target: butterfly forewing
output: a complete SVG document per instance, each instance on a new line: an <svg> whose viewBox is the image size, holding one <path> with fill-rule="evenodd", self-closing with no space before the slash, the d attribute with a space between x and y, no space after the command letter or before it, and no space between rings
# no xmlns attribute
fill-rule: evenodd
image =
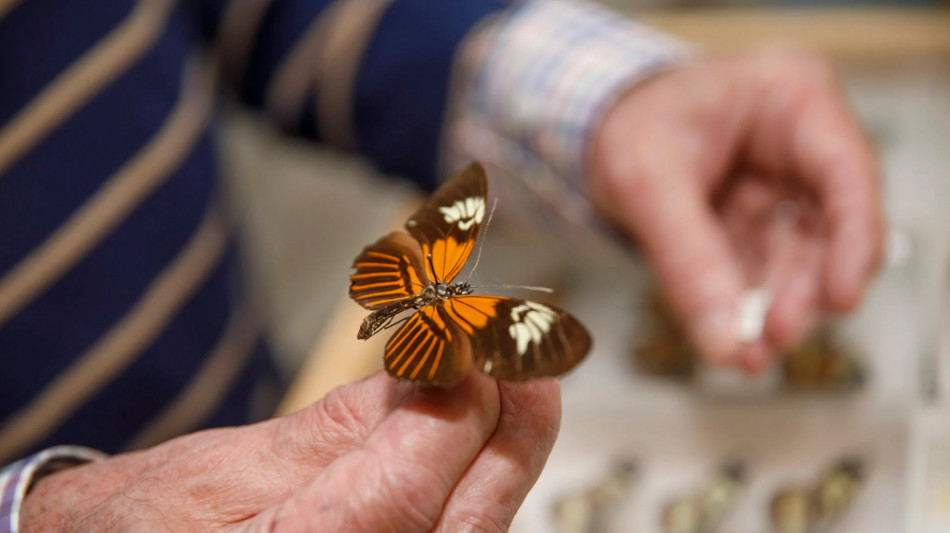
<svg viewBox="0 0 950 533"><path fill-rule="evenodd" d="M420 308L391 338L386 344L384 364L387 370L393 377L443 386L452 386L470 370L472 362L471 346L467 338L448 317L441 301Z"/></svg>
<svg viewBox="0 0 950 533"><path fill-rule="evenodd" d="M374 310L412 298L430 283L423 266L423 260L417 243L411 236L403 232L393 232L364 249L354 262L355 273L350 276L349 296L366 309Z"/></svg>
<svg viewBox="0 0 950 533"><path fill-rule="evenodd" d="M458 324L471 339L474 366L486 374L506 381L523 381L527 379L561 375L571 370L585 357L591 346L591 338L585 327L574 317L557 308L535 302L512 298L476 295L460 295L445 302L446 315Z"/></svg>
<svg viewBox="0 0 950 533"><path fill-rule="evenodd" d="M425 267L431 280L445 282L451 281L462 269L473 249L481 226L487 213L486 197L487 193L487 177L484 167L479 163L474 163L456 174L435 192L422 207L413 214L406 223L406 228L420 244L424 259L431 255L431 262L426 258Z"/></svg>
<svg viewBox="0 0 950 533"><path fill-rule="evenodd" d="M387 371L396 378L443 386L452 386L474 367L494 378L511 381L561 375L572 369L586 356L591 344L589 333L574 317L557 308L525 300L492 296L471 295L468 284L451 284L470 256L487 213L487 176L481 164L474 163L457 174L436 191L405 223L409 233L393 232L363 250L354 263L356 273L351 276L350 296L362 306L373 311L365 320L357 337L364 339L393 324L398 315L410 309L416 310L387 342L384 361Z"/></svg>

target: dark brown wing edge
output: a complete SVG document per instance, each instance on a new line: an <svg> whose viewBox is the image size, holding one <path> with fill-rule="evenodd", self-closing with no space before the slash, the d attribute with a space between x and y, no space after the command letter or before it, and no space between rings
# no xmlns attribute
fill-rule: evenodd
<svg viewBox="0 0 950 533"><path fill-rule="evenodd" d="M448 282L461 270L470 255L478 236L480 228L488 211L487 200L488 184L486 170L481 163L475 162L458 172L431 195L427 201L406 221L406 228L412 236L418 240L423 249L433 250L433 263L436 270L433 274L434 281ZM453 211L462 217L457 219L445 210Z"/></svg>
<svg viewBox="0 0 950 533"><path fill-rule="evenodd" d="M525 300L493 296L470 295L454 297L445 304L451 318L478 326L476 316L480 314L485 316L482 327L475 327L472 336L473 365L484 373L501 380L510 381L523 381L534 378L562 376L574 369L587 355L592 345L591 337L588 331L575 317L558 308Z"/></svg>

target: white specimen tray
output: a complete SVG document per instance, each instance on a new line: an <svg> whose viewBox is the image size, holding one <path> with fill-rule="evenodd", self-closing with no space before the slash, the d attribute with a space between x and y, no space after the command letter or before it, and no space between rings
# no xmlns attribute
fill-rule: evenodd
<svg viewBox="0 0 950 533"><path fill-rule="evenodd" d="M699 489L706 482L721 460L737 455L746 458L748 481L734 510L719 531L726 533L764 533L769 531L769 500L777 489L789 485L812 485L823 469L846 453L861 452L871 458L866 484L834 532L891 533L902 531L905 513L906 438L909 422L898 412L869 412L850 402L803 401L774 405L755 405L714 407L695 404L676 416L646 412L641 409L619 405L598 410L572 408L565 411L561 435L544 473L519 513L511 530L515 533L557 531L551 507L558 497L588 488L607 472L614 457L631 456L638 462L639 474L613 520L611 532L659 533L662 508L671 499Z"/></svg>
<svg viewBox="0 0 950 533"><path fill-rule="evenodd" d="M503 257L507 266L487 264L480 268L482 283L552 278L565 278L557 303L579 316L592 331L595 345L587 360L572 374L562 380L564 410L560 436L546 468L512 525L512 532L557 532L552 507L558 496L584 490L601 479L618 456L634 456L641 472L629 496L622 502L612 532L659 533L661 511L668 500L699 488L723 460L738 454L748 461L748 483L733 513L719 531L723 533L768 533L769 498L783 485L813 483L824 469L847 453L861 451L870 458L867 482L835 533L894 533L908 530L908 450L915 412L920 404L933 341L921 328L916 265L912 252L883 271L857 314L836 324L836 331L866 362L869 378L861 391L850 395L782 393L768 378L743 385L698 388L636 374L631 353L644 317L642 306L651 283L642 264L607 257L607 252L577 249L570 244L516 243L505 249L506 244L486 245L485 257ZM557 259L565 248L588 257L583 261Z"/></svg>

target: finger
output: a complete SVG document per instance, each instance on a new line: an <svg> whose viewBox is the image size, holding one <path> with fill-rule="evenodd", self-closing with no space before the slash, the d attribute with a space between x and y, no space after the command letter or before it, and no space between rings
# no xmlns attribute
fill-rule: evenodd
<svg viewBox="0 0 950 533"><path fill-rule="evenodd" d="M247 527L253 531L425 531L432 527L453 487L494 430L498 421L499 405L498 390L494 381L483 376L471 376L452 389L422 389L390 413L370 434L361 448L338 458L309 483L281 504L258 515Z"/></svg>
<svg viewBox="0 0 950 533"><path fill-rule="evenodd" d="M623 195L629 206L624 213L627 226L634 229L654 267L659 283L675 311L683 321L694 343L702 354L716 364L735 360L737 345L734 328L736 306L744 284L741 272L718 219L701 195L700 191L688 177L663 176L644 179L663 183L652 187L641 188L634 194Z"/></svg>
<svg viewBox="0 0 950 533"><path fill-rule="evenodd" d="M776 251L773 244L776 225L776 215L777 207L784 198L782 191L770 183L766 177L750 173L743 173L734 179L727 192L723 195L717 210L747 284L757 286L766 283L770 274L769 270L776 259L772 255Z"/></svg>
<svg viewBox="0 0 950 533"><path fill-rule="evenodd" d="M555 441L560 423L561 410L559 385L554 379L518 384L499 383L501 413L498 426L494 433L463 476L449 498L434 529L438 532L475 531L484 532L507 532L516 512L540 474Z"/></svg>
<svg viewBox="0 0 950 533"><path fill-rule="evenodd" d="M408 382L395 380L384 371L380 371L364 379L338 387L330 391L324 398L307 408L271 422L273 443L270 450L289 468L306 468L309 473L324 467L338 457L359 448L376 427L395 409L418 393L418 388Z"/></svg>
<svg viewBox="0 0 950 533"><path fill-rule="evenodd" d="M816 239L796 242L794 253L775 282L775 297L766 320L765 329L766 337L770 343L780 349L788 349L799 342L816 323L820 302L821 272L823 252L821 242Z"/></svg>
<svg viewBox="0 0 950 533"><path fill-rule="evenodd" d="M792 133L793 165L820 200L829 224L829 243L823 276L825 301L831 310L846 311L853 309L861 299L865 287L881 256L884 225L878 185L877 163L873 150L838 91L830 84L818 84L806 90Z"/></svg>

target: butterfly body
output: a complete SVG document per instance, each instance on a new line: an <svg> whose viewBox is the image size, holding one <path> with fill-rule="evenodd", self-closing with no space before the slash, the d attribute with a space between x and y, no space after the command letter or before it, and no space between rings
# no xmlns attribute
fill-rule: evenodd
<svg viewBox="0 0 950 533"><path fill-rule="evenodd" d="M354 262L355 274L351 275L350 297L371 312L362 322L357 338L366 339L389 327L402 324L386 345L384 363L388 372L395 377L440 386L451 386L473 368L499 379L518 381L539 377L562 375L575 366L588 352L591 342L586 329L573 317L561 310L537 302L490 295L475 295L469 282L453 282L464 266L474 247L486 211L487 179L484 168L476 162L457 174L439 189L406 223L407 232L392 232L364 249ZM396 323L397 316L412 309L413 314Z"/></svg>
<svg viewBox="0 0 950 533"><path fill-rule="evenodd" d="M391 325L394 318L403 312L412 309L420 309L433 303L437 300L445 300L457 295L465 295L470 294L474 291L466 281L456 283L435 283L426 285L422 292L410 300L395 302L373 312L364 319L357 336L361 340L365 340Z"/></svg>

